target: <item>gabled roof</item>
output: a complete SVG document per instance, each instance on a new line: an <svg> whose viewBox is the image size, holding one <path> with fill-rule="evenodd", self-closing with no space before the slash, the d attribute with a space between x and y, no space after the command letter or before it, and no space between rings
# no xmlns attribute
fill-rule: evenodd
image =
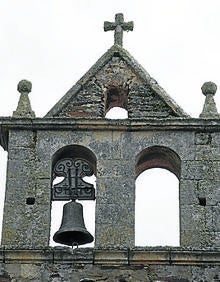
<svg viewBox="0 0 220 282"><path fill-rule="evenodd" d="M55 105L47 114L45 117L71 117L104 117L105 110L104 109L105 94L103 92L109 87L115 86L115 82L120 76L120 80L125 79L129 75L135 78L129 90L128 97L128 103L127 107L128 111L128 116L132 118L138 118L141 112L140 118L149 117L179 117L186 118L188 116L152 77L147 72L124 48L118 45L113 45L90 69ZM108 70L110 67L113 73L115 69L119 69L117 74L108 74ZM122 87L122 83L118 81L119 87ZM135 115L135 108L139 109ZM159 114L158 108L162 109ZM132 105L128 105L130 101ZM148 107L148 103L152 104ZM123 64L122 68L120 64Z"/></svg>

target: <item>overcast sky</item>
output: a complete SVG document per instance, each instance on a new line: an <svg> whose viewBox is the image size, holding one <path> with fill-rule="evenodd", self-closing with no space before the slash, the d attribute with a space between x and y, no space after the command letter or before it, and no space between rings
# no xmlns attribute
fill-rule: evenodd
<svg viewBox="0 0 220 282"><path fill-rule="evenodd" d="M32 107L38 117L43 117L52 107L98 59L109 48L113 45L113 32L103 32L103 21L114 21L114 14L120 12L124 13L125 21L134 21L134 32L124 33L124 46L131 54L184 110L193 117L198 117L202 110L204 99L200 89L205 81L214 81L220 88L220 0L138 0L134 1L118 0L105 1L101 0L18 0L0 0L0 91L1 95L0 116L10 116L15 109L20 95L16 90L18 82L22 79L29 79L33 85L30 96ZM3 191L4 184L5 160L6 156L0 149L0 185ZM215 98L218 109L220 105L220 96L218 90Z"/></svg>

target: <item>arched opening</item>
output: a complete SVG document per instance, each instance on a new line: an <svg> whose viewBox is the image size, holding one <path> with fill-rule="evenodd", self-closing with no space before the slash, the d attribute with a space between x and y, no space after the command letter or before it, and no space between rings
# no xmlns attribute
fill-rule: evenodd
<svg viewBox="0 0 220 282"><path fill-rule="evenodd" d="M3 211L4 205L5 190L6 182L6 175L7 159L8 152L4 151L2 147L0 145L0 192L1 190L0 197L0 230L2 230ZM0 232L0 242L1 240L1 236L2 232Z"/></svg>
<svg viewBox="0 0 220 282"><path fill-rule="evenodd" d="M127 106L128 92L127 90L120 87L112 86L106 91L105 98L105 117L111 119L124 119L128 118Z"/></svg>
<svg viewBox="0 0 220 282"><path fill-rule="evenodd" d="M119 107L114 107L110 109L107 113L105 117L109 119L126 119L128 118L128 114L127 110L124 109Z"/></svg>
<svg viewBox="0 0 220 282"><path fill-rule="evenodd" d="M179 214L179 181L181 165L181 161L179 157L175 152L168 148L160 146L154 146L144 150L137 156L136 169L136 173L137 177L136 182L135 222L135 245L140 246L179 246L180 239Z"/></svg>
<svg viewBox="0 0 220 282"><path fill-rule="evenodd" d="M89 232L94 238L95 230L95 200L89 200L86 193L90 193L90 191L94 190L96 182L96 158L93 152L87 148L83 146L77 145L70 145L62 148L55 153L52 159L52 167L51 186L52 190L51 217L51 224L50 245L53 246L60 245L54 242L53 237L55 233L60 227L63 214L63 207L69 200L63 200L62 194L60 198L55 198L53 193L55 187L58 186L59 191L59 185L64 182L63 187L65 187L65 172L64 174L65 161L68 167L70 161L77 163L77 172L80 168L78 165L82 164L82 170L78 173L80 173L79 181L81 178L81 185L93 186L93 188L84 189L85 193L83 194L79 191L80 195L77 195L77 199L76 202L83 204L83 215L85 223L86 228ZM93 242L89 244L81 245L86 247L95 245ZM89 194L89 197L94 199L94 194L93 196ZM72 179L77 179L74 174ZM78 191L77 189L74 190Z"/></svg>

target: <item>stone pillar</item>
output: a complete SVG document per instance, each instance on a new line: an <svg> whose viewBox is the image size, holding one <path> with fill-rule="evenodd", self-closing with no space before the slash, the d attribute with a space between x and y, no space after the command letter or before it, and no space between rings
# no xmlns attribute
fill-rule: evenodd
<svg viewBox="0 0 220 282"><path fill-rule="evenodd" d="M98 247L114 247L125 248L134 246L134 235L135 195L135 171L133 162L129 159L124 157L123 150L128 150L122 145L121 138L121 133L115 132L114 131L112 141L106 142L104 148L106 153L104 158L103 153L101 159L97 156L98 160L97 165L97 186L96 209L96 223L95 246ZM101 152L99 148L99 155Z"/></svg>
<svg viewBox="0 0 220 282"><path fill-rule="evenodd" d="M182 173L180 185L181 189L180 188L181 228L181 246L190 246L198 248L211 247L215 247L219 246L219 227L219 217L220 211L219 202L219 191L220 179L219 172L220 166L219 135L218 133L199 132L195 134L195 160L184 161L182 168Z"/></svg>
<svg viewBox="0 0 220 282"><path fill-rule="evenodd" d="M48 246L49 239L50 217L50 181L47 169L43 171L47 174L46 178L41 172L41 163L36 153L37 132L29 130L12 130L9 135L8 159L6 192L2 233L2 245L8 248L38 248Z"/></svg>

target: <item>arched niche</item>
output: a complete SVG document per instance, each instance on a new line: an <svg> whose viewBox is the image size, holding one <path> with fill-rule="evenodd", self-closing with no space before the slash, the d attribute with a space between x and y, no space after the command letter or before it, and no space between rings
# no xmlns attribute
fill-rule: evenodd
<svg viewBox="0 0 220 282"><path fill-rule="evenodd" d="M108 118L113 118L124 119L128 117L127 107L128 97L128 90L124 88L117 86L109 86L105 93L105 117ZM118 110L119 114L112 112L112 111L113 109L116 110ZM111 112L113 114L109 115L110 111ZM121 110L121 114L120 112Z"/></svg>
<svg viewBox="0 0 220 282"><path fill-rule="evenodd" d="M95 188L96 180L96 166L97 160L95 154L89 149L84 146L78 145L69 145L59 149L52 157L52 161L51 190L53 185L58 183L62 181L62 176L60 180L59 177L55 177L54 170L56 164L64 159L74 159L72 160L80 159L85 160L89 165L92 169L93 173L89 176L83 177L83 180L94 185ZM63 205L67 202L65 201L51 201L51 224L50 241L50 245L53 246L60 245L53 241L53 236L55 232L59 229L61 222L63 209ZM83 214L86 228L94 237L95 231L95 201L91 200L85 201L76 200L83 205ZM80 247L86 247L95 245L91 243Z"/></svg>
<svg viewBox="0 0 220 282"><path fill-rule="evenodd" d="M136 191L135 214L135 245L140 246L179 246L180 238L179 198L179 181L181 170L181 161L179 156L172 150L166 147L160 146L154 146L145 149L139 153L136 159Z"/></svg>

